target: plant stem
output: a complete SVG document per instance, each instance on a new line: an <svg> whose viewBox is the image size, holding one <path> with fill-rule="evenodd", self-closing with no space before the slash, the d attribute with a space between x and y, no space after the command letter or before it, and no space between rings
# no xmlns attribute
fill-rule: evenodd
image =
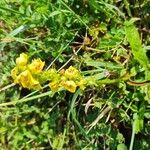
<svg viewBox="0 0 150 150"><path fill-rule="evenodd" d="M129 150L133 150L133 146L135 137L134 127L134 123L133 122L132 133L131 140Z"/></svg>
<svg viewBox="0 0 150 150"><path fill-rule="evenodd" d="M10 102L0 104L0 107L4 106L15 105L18 103L28 102L29 101L39 98L44 97L50 95L54 94L53 93L52 91L49 91L38 95L26 98L22 98L22 99Z"/></svg>
<svg viewBox="0 0 150 150"><path fill-rule="evenodd" d="M87 24L80 18L80 16L75 13L66 3L61 0L60 1L73 15L88 29L89 28Z"/></svg>
<svg viewBox="0 0 150 150"><path fill-rule="evenodd" d="M15 86L17 84L13 83L11 84L6 86L1 89L0 88L0 92L1 92L10 88L11 87Z"/></svg>

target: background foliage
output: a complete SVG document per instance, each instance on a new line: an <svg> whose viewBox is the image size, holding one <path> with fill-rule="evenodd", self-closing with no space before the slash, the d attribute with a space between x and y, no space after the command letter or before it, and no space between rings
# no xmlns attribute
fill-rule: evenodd
<svg viewBox="0 0 150 150"><path fill-rule="evenodd" d="M149 69L150 29L150 4L149 0L104 0L100 1L90 0L39 0L35 1L29 0L0 0L0 74L1 78L0 83L1 88L13 82L10 74L11 70L15 65L15 59L23 52L27 53L30 58L41 58L46 64L46 68L49 67L58 69L67 68L71 65L79 69L85 77L91 77L99 83L94 85L94 81L89 78L91 81L91 86L87 87L84 91L78 90L73 94L66 91L62 91L41 97L36 96L49 91L49 87L35 93L30 90L21 88L17 85L2 91L0 95L0 149L55 149L59 150L64 149L85 149L124 150L129 149L150 150L150 122L149 87L150 73ZM13 103L28 95L32 99L27 102ZM131 80L123 80L129 75L131 75ZM11 101L14 105L6 105Z"/></svg>

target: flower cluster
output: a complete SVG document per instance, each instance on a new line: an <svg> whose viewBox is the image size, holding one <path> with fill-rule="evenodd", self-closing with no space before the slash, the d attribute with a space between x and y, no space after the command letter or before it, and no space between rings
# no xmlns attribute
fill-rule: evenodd
<svg viewBox="0 0 150 150"><path fill-rule="evenodd" d="M50 88L55 91L59 89L58 88L62 87L70 92L74 93L75 92L77 87L80 87L81 91L82 89L83 91L87 83L85 79L81 76L80 72L74 67L70 66L68 69L64 70L62 70L56 75L60 77L58 77L52 80L53 81L49 83Z"/></svg>
<svg viewBox="0 0 150 150"><path fill-rule="evenodd" d="M40 60L42 59L33 59L31 63L29 63L28 56L27 54L23 53L16 59L16 66L12 69L11 74L12 78L14 79L14 83L19 84L24 88L33 89L40 89L42 84L48 81L49 83L49 87L50 87L52 91L56 91L60 88L63 88L73 93L75 92L77 87L79 87L83 91L87 84L87 82L77 69L75 67L71 66L67 69L65 71L64 69L59 72L55 69L43 70L45 64L46 63Z"/></svg>
<svg viewBox="0 0 150 150"><path fill-rule="evenodd" d="M14 79L14 83L19 84L25 88L32 89L40 89L41 87L40 83L39 82L35 77L36 77L36 74L38 74L43 71L42 70L44 66L45 62L42 62L41 59L36 59L32 60L32 61L29 65L28 62L28 56L24 53L22 53L16 60L16 67L12 69L11 74L12 78Z"/></svg>

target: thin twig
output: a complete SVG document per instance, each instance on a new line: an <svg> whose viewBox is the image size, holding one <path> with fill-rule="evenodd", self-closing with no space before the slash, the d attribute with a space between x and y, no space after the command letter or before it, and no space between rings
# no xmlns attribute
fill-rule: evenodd
<svg viewBox="0 0 150 150"><path fill-rule="evenodd" d="M16 85L17 84L13 83L11 84L6 86L0 89L0 93L1 92L10 88Z"/></svg>
<svg viewBox="0 0 150 150"><path fill-rule="evenodd" d="M62 70L74 57L74 54L67 62L58 69L58 71ZM82 45L77 51L75 54L76 56L77 54L82 48Z"/></svg>
<svg viewBox="0 0 150 150"><path fill-rule="evenodd" d="M111 110L111 106L109 106L105 108L99 115L92 123L90 126L89 130L87 132L88 134L91 130L99 121L101 119Z"/></svg>
<svg viewBox="0 0 150 150"><path fill-rule="evenodd" d="M46 69L47 71L59 57L61 54L69 45L73 40L76 35L77 35L78 31L77 31L74 36L69 42L68 44L67 42L67 44L60 52L57 56L50 64Z"/></svg>

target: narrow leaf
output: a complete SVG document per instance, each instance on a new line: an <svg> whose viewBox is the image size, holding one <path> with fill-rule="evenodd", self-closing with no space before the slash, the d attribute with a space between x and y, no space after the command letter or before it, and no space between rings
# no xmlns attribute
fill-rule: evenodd
<svg viewBox="0 0 150 150"><path fill-rule="evenodd" d="M134 115L134 123L133 121L134 128L133 129L136 134L140 132L143 128L143 120L137 113L135 114Z"/></svg>
<svg viewBox="0 0 150 150"><path fill-rule="evenodd" d="M148 63L149 65L149 61L146 55L146 53L142 46L142 45L139 34L137 29L134 25L133 22L136 20L134 19L129 20L131 21L126 21L125 24L125 31L127 40L129 43L131 47L132 52L135 59L143 66L145 70L149 70Z"/></svg>
<svg viewBox="0 0 150 150"><path fill-rule="evenodd" d="M86 65L88 66L92 66L96 68L106 68L111 70L116 69L121 69L124 67L121 65L110 62L107 62L96 60L97 61L93 60L85 60Z"/></svg>

